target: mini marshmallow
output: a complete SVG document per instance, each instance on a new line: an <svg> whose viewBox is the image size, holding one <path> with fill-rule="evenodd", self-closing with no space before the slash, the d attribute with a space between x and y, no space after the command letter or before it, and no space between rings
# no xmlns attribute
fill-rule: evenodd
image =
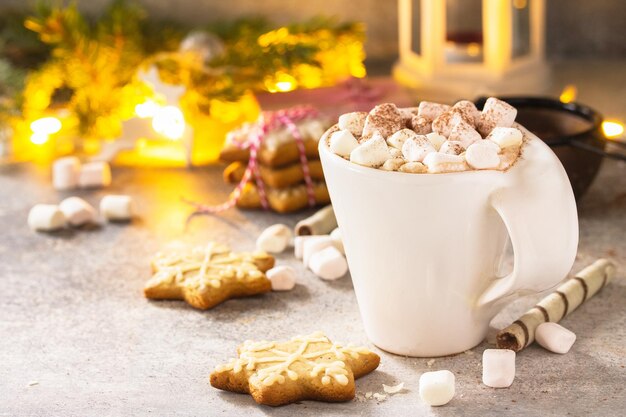
<svg viewBox="0 0 626 417"><path fill-rule="evenodd" d="M465 159L470 166L475 169L496 169L500 164L500 157L496 148L482 143L486 141L480 141L476 142L468 147L465 154Z"/></svg>
<svg viewBox="0 0 626 417"><path fill-rule="evenodd" d="M486 139L491 141L497 144L501 148L513 147L517 147L521 146L523 140L523 136L521 131L517 128L503 127L495 127L487 137Z"/></svg>
<svg viewBox="0 0 626 417"><path fill-rule="evenodd" d="M392 147L388 147L388 149L392 158L402 158L403 156L401 149L399 149Z"/></svg>
<svg viewBox="0 0 626 417"><path fill-rule="evenodd" d="M421 375L419 381L419 393L422 400L430 406L439 406L444 405L451 401L455 394L455 377L453 373L448 370L439 370L441 371L426 372Z"/></svg>
<svg viewBox="0 0 626 417"><path fill-rule="evenodd" d="M481 134L477 132L472 125L461 119L452 129L448 138L448 140L461 142L464 148L468 148L474 142L482 140Z"/></svg>
<svg viewBox="0 0 626 417"><path fill-rule="evenodd" d="M367 112L351 112L339 116L338 123L338 127L342 130L347 130L355 136L361 136L364 128L365 120L367 116Z"/></svg>
<svg viewBox="0 0 626 417"><path fill-rule="evenodd" d="M555 353L564 354L568 352L576 340L576 335L571 331L556 323L551 322L547 322L539 325L536 330L535 335L535 339L541 346L550 351Z"/></svg>
<svg viewBox="0 0 626 417"><path fill-rule="evenodd" d="M466 100L461 100L453 105L452 109L459 112L465 121L466 121L473 126L476 126L480 118L481 113L476 107L473 102Z"/></svg>
<svg viewBox="0 0 626 417"><path fill-rule="evenodd" d="M81 167L78 182L79 186L84 188L99 187L105 187L111 184L111 170L108 162L98 161L96 162L92 162L85 164Z"/></svg>
<svg viewBox="0 0 626 417"><path fill-rule="evenodd" d="M477 129L481 134L482 136L486 136L496 127L511 127L516 119L517 111L514 107L507 103L494 97L490 97L486 101L478 122L477 125Z"/></svg>
<svg viewBox="0 0 626 417"><path fill-rule="evenodd" d="M500 154L500 165L498 166L498 170L505 171L511 167L514 164L518 157L519 152L519 148L514 147L510 147L502 150Z"/></svg>
<svg viewBox="0 0 626 417"><path fill-rule="evenodd" d="M439 152L446 154L455 155L459 155L465 151L465 149L461 141L456 141L446 140L441 146L439 150Z"/></svg>
<svg viewBox="0 0 626 417"><path fill-rule="evenodd" d="M409 123L412 130L418 134L425 135L432 132L432 126L431 121L423 117L415 115L417 116L413 116Z"/></svg>
<svg viewBox="0 0 626 417"><path fill-rule="evenodd" d="M59 208L70 225L75 226L79 226L88 223L94 223L96 220L97 214L95 209L88 203L84 200L78 197L70 197L65 199L59 204Z"/></svg>
<svg viewBox="0 0 626 417"><path fill-rule="evenodd" d="M427 168L423 163L419 162L410 162L403 164L399 169L400 172L409 173L423 173L427 172Z"/></svg>
<svg viewBox="0 0 626 417"><path fill-rule="evenodd" d="M414 131L405 128L398 131L394 133L394 134L387 138L387 142L389 146L393 147L393 148L401 150L404 144L408 139L416 137L418 135Z"/></svg>
<svg viewBox="0 0 626 417"><path fill-rule="evenodd" d="M432 130L437 133L449 138L450 135L454 127L459 123L464 121L460 112L450 110L438 116L432 123Z"/></svg>
<svg viewBox="0 0 626 417"><path fill-rule="evenodd" d="M289 245L292 238L292 232L290 228L283 224L275 224L270 226L261 232L256 241L256 246L258 250L264 251L270 253L282 253Z"/></svg>
<svg viewBox="0 0 626 417"><path fill-rule="evenodd" d="M406 126L410 126L411 120L412 118L418 114L418 107L409 107L405 108L399 108L403 121L403 122Z"/></svg>
<svg viewBox="0 0 626 417"><path fill-rule="evenodd" d="M343 157L349 157L352 151L359 146L358 142L351 132L347 130L340 130L332 134L330 138L329 145L331 151L336 154Z"/></svg>
<svg viewBox="0 0 626 417"><path fill-rule="evenodd" d="M134 216L134 204L131 197L126 195L108 195L103 197L100 203L100 212L107 220L116 221L128 221Z"/></svg>
<svg viewBox="0 0 626 417"><path fill-rule="evenodd" d="M439 151L443 143L447 140L445 136L439 134L434 132L431 132L426 135L427 138L431 143L436 150Z"/></svg>
<svg viewBox="0 0 626 417"><path fill-rule="evenodd" d="M330 236L333 241L335 247L343 254L345 254L344 246L343 245L342 236L341 232L339 228L335 228L330 234Z"/></svg>
<svg viewBox="0 0 626 417"><path fill-rule="evenodd" d="M416 136L407 140L403 145L402 149L403 155L406 160L410 162L419 162L423 161L424 157L428 154L436 151L428 139L424 136L420 135L416 135Z"/></svg>
<svg viewBox="0 0 626 417"><path fill-rule="evenodd" d="M64 226L66 221L65 217L57 205L45 204L38 204L30 209L27 222L30 228L35 231L53 231L61 228Z"/></svg>
<svg viewBox="0 0 626 417"><path fill-rule="evenodd" d="M402 165L406 164L406 160L400 157L401 158L396 158L388 159L380 168L381 170L390 171L395 171L399 170Z"/></svg>
<svg viewBox="0 0 626 417"><path fill-rule="evenodd" d="M432 121L442 114L450 109L449 105L425 101L421 101L418 107L418 115L428 120Z"/></svg>
<svg viewBox="0 0 626 417"><path fill-rule="evenodd" d="M316 235L318 236L313 236L309 239L305 240L303 244L302 257L304 267L309 267L309 263L312 256L317 252L334 245L333 239L328 235Z"/></svg>
<svg viewBox="0 0 626 417"><path fill-rule="evenodd" d="M404 125L402 115L397 107L391 103L384 103L376 106L370 111L366 118L363 130L363 136L369 136L377 132L385 138L389 137L395 132L401 129Z"/></svg>
<svg viewBox="0 0 626 417"><path fill-rule="evenodd" d="M386 141L380 134L376 133L370 139L362 143L350 153L350 159L351 162L370 167L376 167L382 165L387 160L391 158Z"/></svg>
<svg viewBox="0 0 626 417"><path fill-rule="evenodd" d="M348 270L348 266L345 258L337 248L332 245L313 254L310 259L309 266L313 273L319 277L326 280L335 280L344 276Z"/></svg>
<svg viewBox="0 0 626 417"><path fill-rule="evenodd" d="M272 268L266 272L266 276L270 280L272 291L288 291L293 289L295 285L296 281L296 271L292 267L286 266L277 266Z"/></svg>
<svg viewBox="0 0 626 417"><path fill-rule="evenodd" d="M55 160L53 164L52 171L53 187L57 190L67 190L76 188L78 186L78 182L81 165L79 159L76 157L66 157Z"/></svg>
<svg viewBox="0 0 626 417"><path fill-rule="evenodd" d="M515 377L515 361L516 355L513 350L503 349L486 349L483 353L483 369L482 380L485 385L495 388L505 388L511 385Z"/></svg>
<svg viewBox="0 0 626 417"><path fill-rule="evenodd" d="M303 250L304 242L309 239L316 237L317 236L306 235L302 235L304 236L296 236L294 239L294 255L296 259L302 259L303 255Z"/></svg>
<svg viewBox="0 0 626 417"><path fill-rule="evenodd" d="M431 152L424 158L423 162L428 168L428 173L434 173L455 172L467 170L467 165L463 156L446 154L438 152Z"/></svg>

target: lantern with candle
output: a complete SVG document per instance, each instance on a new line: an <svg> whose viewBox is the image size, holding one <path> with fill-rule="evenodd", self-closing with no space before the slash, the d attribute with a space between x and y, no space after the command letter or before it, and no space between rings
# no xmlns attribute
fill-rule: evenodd
<svg viewBox="0 0 626 417"><path fill-rule="evenodd" d="M455 100L459 97L471 97L481 93L498 94L511 94L536 92L544 87L548 73L544 58L544 45L545 1L540 0L399 0L399 21L400 59L393 70L397 80L420 91L423 96L439 100Z"/></svg>

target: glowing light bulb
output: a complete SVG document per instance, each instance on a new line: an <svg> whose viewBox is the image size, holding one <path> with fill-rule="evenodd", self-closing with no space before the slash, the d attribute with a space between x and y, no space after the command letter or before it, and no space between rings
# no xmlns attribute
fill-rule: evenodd
<svg viewBox="0 0 626 417"><path fill-rule="evenodd" d="M286 92L294 90L297 86L297 80L292 76L288 74L284 73L277 73L274 78L265 82L266 87L269 92Z"/></svg>
<svg viewBox="0 0 626 417"><path fill-rule="evenodd" d="M40 133L51 134L56 133L61 130L62 125L59 119L55 117L46 117L33 121L30 125L31 130L35 133Z"/></svg>
<svg viewBox="0 0 626 417"><path fill-rule="evenodd" d="M178 107L172 106L163 106L165 107L158 108L155 113L152 122L152 126L155 131L161 135L173 140L179 139L183 136L186 125L182 112Z"/></svg>
<svg viewBox="0 0 626 417"><path fill-rule="evenodd" d="M602 128L604 135L608 138L614 138L619 136L624 133L624 125L618 122L610 121L604 121L602 124Z"/></svg>
<svg viewBox="0 0 626 417"><path fill-rule="evenodd" d="M159 109L161 107L153 100L149 99L143 103L137 104L135 107L135 111L136 115L140 118L146 118L153 117Z"/></svg>
<svg viewBox="0 0 626 417"><path fill-rule="evenodd" d="M575 100L577 96L577 90L576 86L570 84L565 87L562 92L559 98L562 103L569 103Z"/></svg>

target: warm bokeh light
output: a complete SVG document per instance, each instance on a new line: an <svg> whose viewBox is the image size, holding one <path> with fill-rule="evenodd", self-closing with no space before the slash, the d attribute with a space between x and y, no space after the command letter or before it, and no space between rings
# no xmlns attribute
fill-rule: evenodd
<svg viewBox="0 0 626 417"><path fill-rule="evenodd" d="M45 117L33 121L30 125L31 130L35 133L48 134L53 134L58 132L62 129L62 124L60 120L55 117Z"/></svg>
<svg viewBox="0 0 626 417"><path fill-rule="evenodd" d="M292 75L285 73L277 73L272 79L266 80L265 84L268 91L273 93L276 92L287 92L296 89L297 85L297 81Z"/></svg>
<svg viewBox="0 0 626 417"><path fill-rule="evenodd" d="M513 7L517 9L523 9L527 7L528 3L528 1L526 0L513 0Z"/></svg>
<svg viewBox="0 0 626 417"><path fill-rule="evenodd" d="M35 132L30 136L30 140L33 144L38 145L42 145L49 141L49 134L42 132Z"/></svg>
<svg viewBox="0 0 626 417"><path fill-rule="evenodd" d="M604 135L608 138L614 138L620 136L624 133L624 125L619 122L613 121L604 121L602 124L602 128Z"/></svg>
<svg viewBox="0 0 626 417"><path fill-rule="evenodd" d="M576 99L578 91L577 90L576 86L570 84L565 87L562 92L559 98L562 103L568 103L572 102Z"/></svg>
<svg viewBox="0 0 626 417"><path fill-rule="evenodd" d="M481 45L477 43L473 42L467 45L467 49L466 50L468 55L472 57L476 57L480 55L481 51Z"/></svg>
<svg viewBox="0 0 626 417"><path fill-rule="evenodd" d="M154 117L160 106L153 100L148 99L148 100L135 106L135 111L136 115L140 118L145 118Z"/></svg>
<svg viewBox="0 0 626 417"><path fill-rule="evenodd" d="M182 112L178 107L172 106L163 106L165 107L158 108L155 113L152 122L152 128L158 133L170 139L175 140L182 138L185 128L185 120Z"/></svg>

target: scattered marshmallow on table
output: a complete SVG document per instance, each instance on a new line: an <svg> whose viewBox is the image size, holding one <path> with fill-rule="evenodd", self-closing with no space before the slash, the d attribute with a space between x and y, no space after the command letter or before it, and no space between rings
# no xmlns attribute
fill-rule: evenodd
<svg viewBox="0 0 626 417"><path fill-rule="evenodd" d="M309 239L316 237L316 235L304 235L300 236L295 236L294 241L294 255L296 259L302 259L303 255L303 252L304 242Z"/></svg>
<svg viewBox="0 0 626 417"><path fill-rule="evenodd" d="M402 147L402 152L405 159L409 162L422 162L427 154L437 152L429 140L425 136L421 135L416 135L410 138L405 141Z"/></svg>
<svg viewBox="0 0 626 417"><path fill-rule="evenodd" d="M507 103L494 97L490 97L486 101L477 124L477 129L483 136L487 136L496 127L511 127L516 119L517 111L514 107Z"/></svg>
<svg viewBox="0 0 626 417"><path fill-rule="evenodd" d="M515 363L516 355L513 350L505 349L486 349L483 353L483 371L482 380L485 385L495 388L504 388L508 387L512 384L515 377Z"/></svg>
<svg viewBox="0 0 626 417"><path fill-rule="evenodd" d="M329 246L312 254L308 263L309 267L315 275L326 280L335 280L341 278L347 273L348 269L347 261L340 251L334 246Z"/></svg>
<svg viewBox="0 0 626 417"><path fill-rule="evenodd" d="M107 162L101 161L92 162L82 165L80 170L78 183L80 187L86 188L99 187L105 187L111 184L111 171L110 166Z"/></svg>
<svg viewBox="0 0 626 417"><path fill-rule="evenodd" d="M345 157L349 156L353 150L359 146L359 143L351 132L347 130L340 130L333 133L330 138L329 145L332 152L338 155Z"/></svg>
<svg viewBox="0 0 626 417"><path fill-rule="evenodd" d="M343 243L342 236L341 232L339 228L335 228L330 234L330 236L333 241L335 247L343 254L345 253Z"/></svg>
<svg viewBox="0 0 626 417"><path fill-rule="evenodd" d="M547 322L539 325L536 330L535 335L535 339L541 346L550 351L555 353L564 354L568 352L576 340L576 335L571 331L556 323L551 322Z"/></svg>
<svg viewBox="0 0 626 417"><path fill-rule="evenodd" d="M338 127L342 130L347 130L351 133L356 136L361 135L364 127L366 116L367 118L367 112L352 112L341 115L338 120Z"/></svg>
<svg viewBox="0 0 626 417"><path fill-rule="evenodd" d="M67 190L76 188L78 185L79 176L81 165L78 158L70 156L61 158L54 161L52 168L53 187L58 190Z"/></svg>
<svg viewBox="0 0 626 417"><path fill-rule="evenodd" d="M293 289L295 285L296 281L296 271L292 267L288 266L284 266L280 265L270 269L266 273L267 278L270 280L271 286L273 291L288 291Z"/></svg>
<svg viewBox="0 0 626 417"><path fill-rule="evenodd" d="M302 259L305 267L309 267L309 262L313 254L322 250L326 248L334 245L333 239L328 235L319 235L313 236L303 242Z"/></svg>
<svg viewBox="0 0 626 417"><path fill-rule="evenodd" d="M446 154L438 152L431 152L424 158L423 162L427 167L429 173L435 173L452 172L465 171L468 167L463 156Z"/></svg>
<svg viewBox="0 0 626 417"><path fill-rule="evenodd" d="M513 147L517 147L521 145L523 141L523 137L522 133L519 129L515 128L505 127L495 127L491 132L486 139L491 141L497 144L501 148Z"/></svg>
<svg viewBox="0 0 626 417"><path fill-rule="evenodd" d="M350 153L350 159L351 162L370 167L376 167L382 165L387 160L391 158L391 156L385 139L377 132L368 140L362 143Z"/></svg>
<svg viewBox="0 0 626 417"><path fill-rule="evenodd" d="M31 229L37 231L53 231L64 227L66 220L62 212L57 205L45 204L38 204L31 208L28 217L28 224Z"/></svg>
<svg viewBox="0 0 626 417"><path fill-rule="evenodd" d="M257 249L270 253L282 253L289 245L292 238L292 232L290 228L283 224L275 224L262 231L256 241L256 245Z"/></svg>
<svg viewBox="0 0 626 417"><path fill-rule="evenodd" d="M481 143L487 141L479 141L469 146L466 151L465 156L467 162L473 169L494 169L499 167L500 163L500 159L497 148Z"/></svg>
<svg viewBox="0 0 626 417"><path fill-rule="evenodd" d="M64 215L68 223L73 226L78 226L89 223L95 223L97 216L96 210L86 201L78 197L70 197L65 199L59 204L59 208Z"/></svg>
<svg viewBox="0 0 626 417"><path fill-rule="evenodd" d="M441 371L426 372L421 375L419 381L419 393L422 400L431 406L439 406L444 405L451 401L455 394L455 377L453 373L448 370L439 370Z"/></svg>
<svg viewBox="0 0 626 417"><path fill-rule="evenodd" d="M128 221L134 216L134 204L131 197L126 195L107 195L100 201L100 212L106 219L114 221Z"/></svg>

